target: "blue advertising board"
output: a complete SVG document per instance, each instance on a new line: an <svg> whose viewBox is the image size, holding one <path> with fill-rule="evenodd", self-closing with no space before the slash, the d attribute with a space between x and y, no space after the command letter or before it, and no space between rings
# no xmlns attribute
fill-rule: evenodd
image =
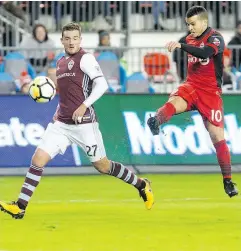
<svg viewBox="0 0 241 251"><path fill-rule="evenodd" d="M31 161L31 158L35 150L41 139L43 133L49 122L51 122L58 102L58 97L49 103L41 104L36 103L27 96L21 95L15 96L0 96L0 108L1 112L0 119L0 167L25 167L29 165ZM47 165L49 166L76 166L76 162L74 159L74 147L67 149L65 156L59 155Z"/></svg>
<svg viewBox="0 0 241 251"><path fill-rule="evenodd" d="M202 117L196 112L192 112L186 113L173 117L169 122L162 126L160 134L154 138L146 123L150 114L154 115L156 109L166 102L168 95L130 95L106 95L96 102L95 106L108 158L129 165L217 165L216 153L209 136L203 124ZM26 167L30 164L32 155L40 141L45 129L52 118L57 106L58 101L58 97L48 103L42 104L36 103L27 96L0 96L0 107L1 111L0 120L0 167ZM225 111L224 117L225 125L225 136L231 155L233 164L241 164L241 113L240 109L241 103L240 95L223 95ZM70 166L74 167L91 165L88 159L81 149L75 145L73 145L67 149L64 155L59 155L47 165L49 166L63 167Z"/></svg>

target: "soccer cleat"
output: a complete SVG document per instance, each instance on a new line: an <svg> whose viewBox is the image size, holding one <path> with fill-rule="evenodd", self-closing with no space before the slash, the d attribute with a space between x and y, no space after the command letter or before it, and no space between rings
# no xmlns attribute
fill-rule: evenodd
<svg viewBox="0 0 241 251"><path fill-rule="evenodd" d="M229 179L224 179L223 181L225 193L226 192L230 198L236 195L238 195L238 191L236 187L236 184L231 181L233 180Z"/></svg>
<svg viewBox="0 0 241 251"><path fill-rule="evenodd" d="M153 135L158 135L160 130L159 127L160 126L159 122L156 117L157 116L151 117L150 115L150 117L147 121L147 123Z"/></svg>
<svg viewBox="0 0 241 251"><path fill-rule="evenodd" d="M140 188L139 191L140 196L144 201L146 207L149 211L151 209L154 203L154 197L151 187L151 182L147 179L143 179L144 183L145 181L145 186L144 188Z"/></svg>
<svg viewBox="0 0 241 251"><path fill-rule="evenodd" d="M22 219L24 217L25 211L25 210L19 208L18 204L15 202L7 203L0 201L0 210L9 214L14 218L17 219Z"/></svg>

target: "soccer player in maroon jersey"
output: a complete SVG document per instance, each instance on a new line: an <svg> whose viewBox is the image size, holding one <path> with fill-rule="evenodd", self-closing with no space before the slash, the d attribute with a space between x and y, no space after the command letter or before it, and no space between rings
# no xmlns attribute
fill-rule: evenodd
<svg viewBox="0 0 241 251"><path fill-rule="evenodd" d="M205 8L198 6L193 6L186 12L186 22L190 33L186 38L186 43L172 42L167 43L166 47L170 53L178 48L188 53L188 68L186 81L177 88L170 96L168 101L161 107L157 111L156 115L148 119L147 123L153 135L159 135L159 126L170 120L173 115L192 110L198 110L202 117L206 128L209 134L215 148L218 161L222 172L224 188L225 192L231 197L237 195L238 191L231 179L231 167L230 152L224 137L224 126L222 94L221 90L223 69L223 52L225 47L223 38L220 33L208 26L208 14Z"/></svg>
<svg viewBox="0 0 241 251"><path fill-rule="evenodd" d="M147 209L151 209L154 202L154 198L150 184L147 179L139 178L135 174L120 163L112 161L107 158L103 141L96 115L94 110L93 103L101 97L109 87L104 77L99 65L92 54L86 52L80 47L81 39L81 30L79 24L71 23L63 27L61 41L64 47L66 54L57 63L57 82L59 93L59 103L54 118L55 122L49 124L43 136L42 141L33 155L31 164L17 201L12 203L7 203L0 201L0 209L9 214L16 219L22 219L29 201L41 179L44 167L52 159L58 154L64 154L67 147L74 143L81 147L86 153L90 161L99 172L113 176L120 179L129 184L133 185L138 191L144 202Z"/></svg>

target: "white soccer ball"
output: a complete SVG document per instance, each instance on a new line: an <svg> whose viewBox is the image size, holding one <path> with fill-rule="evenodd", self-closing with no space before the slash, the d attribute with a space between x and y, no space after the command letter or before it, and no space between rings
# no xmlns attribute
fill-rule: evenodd
<svg viewBox="0 0 241 251"><path fill-rule="evenodd" d="M56 89L55 85L51 79L47 77L42 76L38 76L40 77L36 77L30 84L29 91L29 96L36 102L41 103L45 103L50 101L54 98L56 93Z"/></svg>

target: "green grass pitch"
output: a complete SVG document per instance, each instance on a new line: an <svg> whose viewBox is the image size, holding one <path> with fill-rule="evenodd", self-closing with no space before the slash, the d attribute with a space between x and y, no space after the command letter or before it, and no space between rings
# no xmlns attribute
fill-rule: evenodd
<svg viewBox="0 0 241 251"><path fill-rule="evenodd" d="M152 210L148 211L144 208L144 204L133 187L112 177L104 176L82 176L48 177L43 178L33 197L26 214L24 220L13 220L10 216L0 212L0 251L163 251L241 251L241 197L229 198L224 192L220 174L200 175L184 175L145 175L152 181L156 202ZM11 200L15 199L23 182L23 177L0 177L0 200ZM241 186L241 174L234 174L234 180Z"/></svg>

